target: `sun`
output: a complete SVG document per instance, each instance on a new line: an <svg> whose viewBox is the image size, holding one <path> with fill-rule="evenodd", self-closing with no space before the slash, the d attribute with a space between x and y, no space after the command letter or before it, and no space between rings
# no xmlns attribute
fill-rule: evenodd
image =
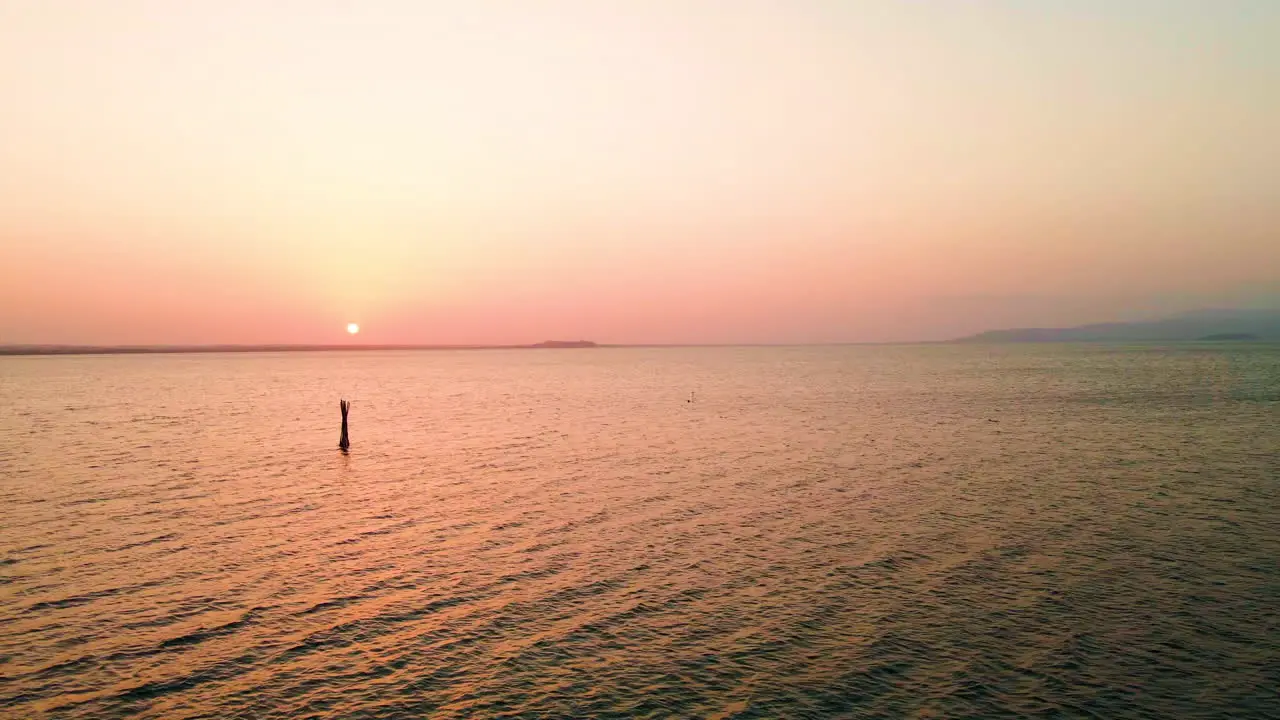
<svg viewBox="0 0 1280 720"><path fill-rule="evenodd" d="M356 323L349 323L346 328L348 333L352 335L358 334L360 331L360 326Z"/></svg>

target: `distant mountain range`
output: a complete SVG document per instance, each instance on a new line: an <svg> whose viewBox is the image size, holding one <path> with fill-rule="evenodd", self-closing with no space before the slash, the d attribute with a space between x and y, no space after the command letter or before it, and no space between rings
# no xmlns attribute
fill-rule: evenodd
<svg viewBox="0 0 1280 720"><path fill-rule="evenodd" d="M1164 342L1187 341L1280 341L1280 310L1202 310L1155 321L1141 322L1092 324L1063 328L1029 328L994 330L959 339L953 342L982 343L1054 342Z"/></svg>

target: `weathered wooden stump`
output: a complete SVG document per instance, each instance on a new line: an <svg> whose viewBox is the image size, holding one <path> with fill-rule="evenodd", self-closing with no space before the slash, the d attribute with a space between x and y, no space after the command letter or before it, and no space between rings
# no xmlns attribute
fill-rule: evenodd
<svg viewBox="0 0 1280 720"><path fill-rule="evenodd" d="M341 423L341 433L339 447L344 453L349 449L350 445L348 433L348 414L350 406L349 402L345 400L340 400L340 406L342 422Z"/></svg>

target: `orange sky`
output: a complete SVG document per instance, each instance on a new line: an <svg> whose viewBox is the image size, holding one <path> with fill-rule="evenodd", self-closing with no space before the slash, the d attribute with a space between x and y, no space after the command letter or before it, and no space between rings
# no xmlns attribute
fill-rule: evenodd
<svg viewBox="0 0 1280 720"><path fill-rule="evenodd" d="M366 0L0 0L0 343L343 342L348 321L362 324L361 342L502 343L583 337L603 342L813 342L936 339L995 326L1069 323L1132 317L1205 305L1274 303L1280 296L1280 4L1267 0L908 3L844 0Z"/></svg>

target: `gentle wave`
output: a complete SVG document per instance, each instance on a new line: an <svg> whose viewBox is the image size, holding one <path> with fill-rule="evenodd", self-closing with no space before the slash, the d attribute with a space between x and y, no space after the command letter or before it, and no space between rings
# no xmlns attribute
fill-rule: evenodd
<svg viewBox="0 0 1280 720"><path fill-rule="evenodd" d="M517 717L1268 717L1276 712L1280 530L1280 348L1224 346L1220 351L1092 347L929 347L789 348L25 359L0 360L0 433L22 439L0 472L0 709L4 717L286 718ZM353 397L351 455L337 453L333 398Z"/></svg>

